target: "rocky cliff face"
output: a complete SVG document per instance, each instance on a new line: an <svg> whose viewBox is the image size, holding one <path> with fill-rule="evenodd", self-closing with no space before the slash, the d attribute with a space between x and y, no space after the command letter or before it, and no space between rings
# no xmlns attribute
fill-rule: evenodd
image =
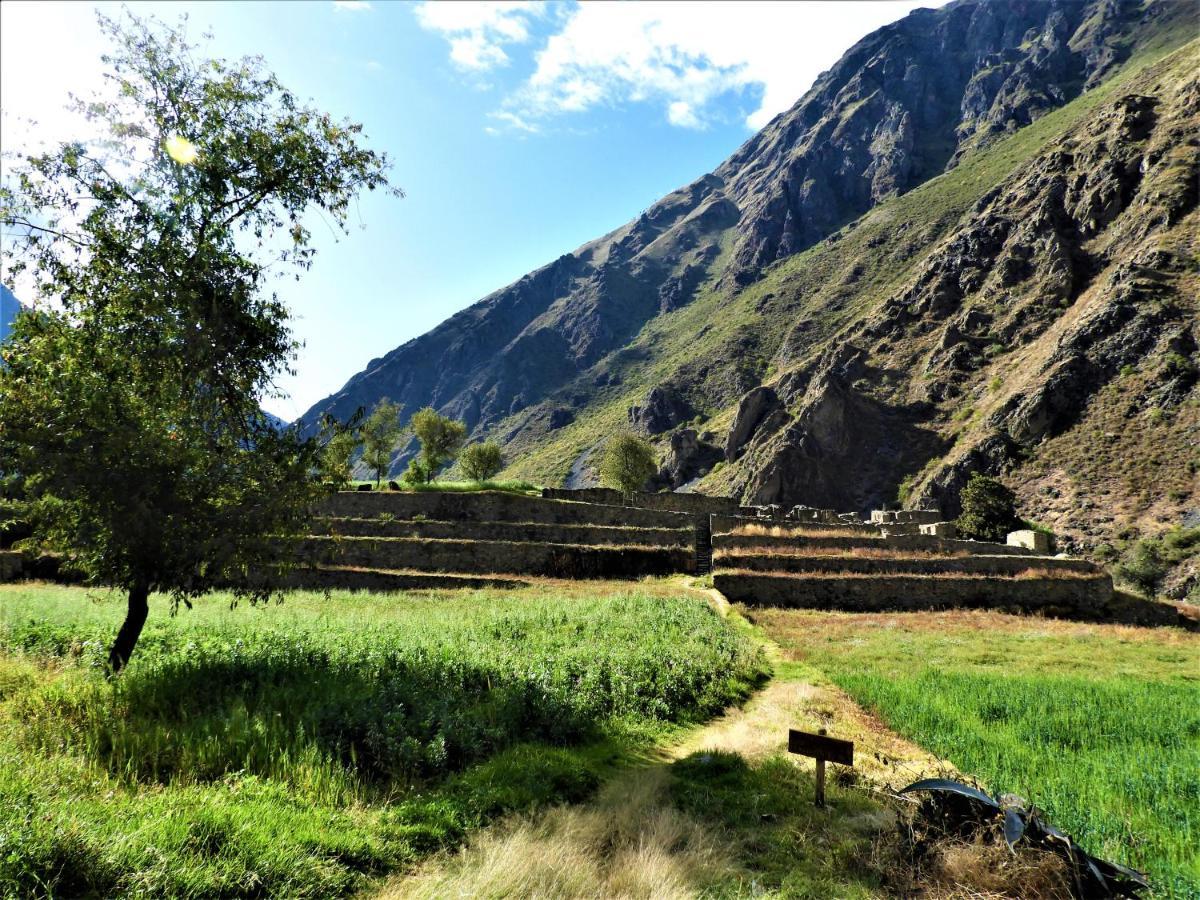
<svg viewBox="0 0 1200 900"><path fill-rule="evenodd" d="M901 192L943 171L963 148L1020 126L1077 94L1087 82L1101 77L1128 50L1127 34L1138 18L1136 1L961 0L937 11L921 10L857 43L793 108L775 119L715 172L662 199L633 222L494 293L427 334L370 363L337 393L315 405L301 420L314 424L325 411L343 418L386 395L411 410L429 404L463 418L477 433L531 406L626 343L653 317L688 304L702 285L715 278L739 285L755 280L764 266L810 246L890 194Z"/></svg>
<svg viewBox="0 0 1200 900"><path fill-rule="evenodd" d="M1197 83L1197 8L1171 0L959 0L935 11L920 10L860 41L793 107L752 138L715 172L662 199L639 218L495 293L371 365L304 417L311 424L325 410L344 417L386 395L412 409L431 404L504 443L512 474L550 483L588 484L597 445L618 427L634 428L659 442L665 464L659 483L735 493L748 501L864 509L898 498L956 512L958 490L972 470L997 474L1019 490L1023 514L1055 526L1084 550L1125 531L1162 529L1200 507L1200 400L1197 396Z"/></svg>

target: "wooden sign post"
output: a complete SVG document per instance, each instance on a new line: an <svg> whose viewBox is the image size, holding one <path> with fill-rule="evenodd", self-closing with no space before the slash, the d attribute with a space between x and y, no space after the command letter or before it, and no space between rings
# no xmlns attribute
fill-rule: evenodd
<svg viewBox="0 0 1200 900"><path fill-rule="evenodd" d="M789 729L788 749L790 753L816 758L815 806L822 808L825 804L825 762L830 761L853 767L853 742L826 736L826 729L822 728L815 734Z"/></svg>

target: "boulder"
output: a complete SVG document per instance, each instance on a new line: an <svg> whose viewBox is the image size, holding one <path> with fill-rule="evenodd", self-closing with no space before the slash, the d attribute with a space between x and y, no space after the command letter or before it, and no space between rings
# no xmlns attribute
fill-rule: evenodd
<svg viewBox="0 0 1200 900"><path fill-rule="evenodd" d="M725 445L725 458L731 461L737 458L753 436L757 428L769 414L780 408L780 400L774 389L764 385L755 388L746 394L740 402Z"/></svg>
<svg viewBox="0 0 1200 900"><path fill-rule="evenodd" d="M655 386L641 405L632 407L628 411L628 421L635 429L651 435L657 435L669 430L686 421L694 415L694 411L684 397L675 389L669 386Z"/></svg>

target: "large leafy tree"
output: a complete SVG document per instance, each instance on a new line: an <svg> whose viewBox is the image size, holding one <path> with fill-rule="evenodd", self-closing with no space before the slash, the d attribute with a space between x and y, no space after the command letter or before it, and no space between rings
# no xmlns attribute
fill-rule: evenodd
<svg viewBox="0 0 1200 900"><path fill-rule="evenodd" d="M267 267L306 270L315 254L303 217L314 213L344 231L351 203L362 190L388 189L385 157L362 146L361 126L336 121L296 99L257 59L229 63L197 57L181 26L101 17L101 26L114 43L104 90L93 101L75 101L101 135L95 142L65 144L11 168L0 198L7 276L25 275L41 297L40 314L19 317L0 366L0 468L15 484L39 544L61 552L71 566L128 592L128 613L109 654L113 673L127 664L147 616L149 593L163 590L178 605L218 584L232 584L255 600L266 595L247 576L287 546L278 538L298 532L315 495L320 446L270 425L258 405L296 355L285 306L267 285Z"/></svg>
<svg viewBox="0 0 1200 900"><path fill-rule="evenodd" d="M657 463L653 449L647 441L629 432L621 432L612 436L606 444L599 468L599 474L602 485L621 491L627 500L636 492L643 489L646 483L657 470Z"/></svg>

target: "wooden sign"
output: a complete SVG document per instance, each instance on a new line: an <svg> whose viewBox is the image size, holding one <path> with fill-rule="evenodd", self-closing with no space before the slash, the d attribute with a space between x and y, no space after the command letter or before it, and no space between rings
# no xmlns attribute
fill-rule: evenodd
<svg viewBox="0 0 1200 900"><path fill-rule="evenodd" d="M815 804L819 807L825 806L825 762L830 761L850 766L853 766L853 742L826 736L826 730L822 728L816 734L789 729L788 749L790 753L816 758Z"/></svg>

